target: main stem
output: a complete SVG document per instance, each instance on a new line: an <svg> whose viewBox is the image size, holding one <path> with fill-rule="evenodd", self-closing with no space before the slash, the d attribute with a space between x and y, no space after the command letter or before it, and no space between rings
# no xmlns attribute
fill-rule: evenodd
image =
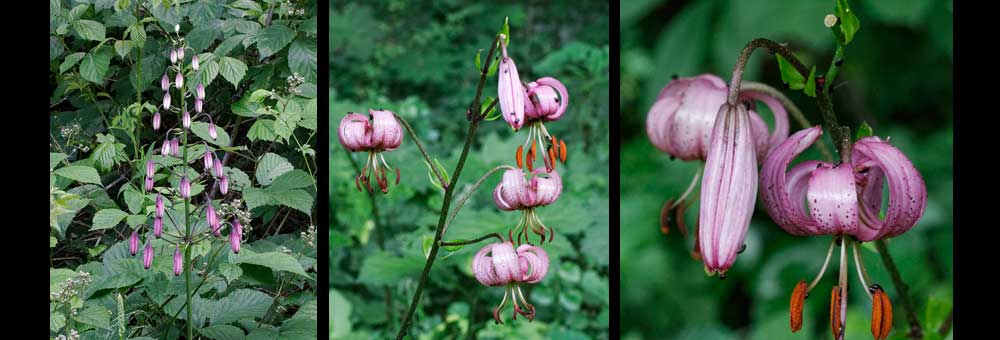
<svg viewBox="0 0 1000 340"><path fill-rule="evenodd" d="M189 242L185 247L184 258L184 267L187 313L187 339L194 339L193 334L193 328L192 295L190 274L191 270L191 247ZM190 209L190 197L184 197L185 218L185 242L191 238ZM183 162L185 166L188 164L188 141L189 129L184 128L183 139L184 139ZM182 105L181 116L186 110L186 83L181 89L181 101ZM183 72L183 67L179 66L179 72ZM186 168L183 175L186 176Z"/></svg>
<svg viewBox="0 0 1000 340"><path fill-rule="evenodd" d="M406 314L403 319L400 330L397 335L397 340L401 340L405 337L412 322L412 318L421 296L422 292L439 249L455 186L459 178L475 136L479 123L483 119L479 107L482 91L487 75L488 68L491 63L500 35L496 35L486 59L487 61L481 70L480 78L475 96L466 113L470 121L469 128L461 154L448 186L446 187L434 241L419 280L418 285Z"/></svg>
<svg viewBox="0 0 1000 340"><path fill-rule="evenodd" d="M897 266L889 253L887 246L883 238L874 242L877 249L890 275L895 287L899 292L906 317L910 327L908 335L911 339L923 339L922 329L915 313L914 306L909 294L908 287L902 278Z"/></svg>

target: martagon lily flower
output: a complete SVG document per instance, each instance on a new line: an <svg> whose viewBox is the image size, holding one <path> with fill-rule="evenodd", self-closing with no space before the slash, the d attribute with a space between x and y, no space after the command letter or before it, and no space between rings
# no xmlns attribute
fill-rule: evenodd
<svg viewBox="0 0 1000 340"><path fill-rule="evenodd" d="M560 196L562 189L562 183L560 175L556 171L546 172L541 169L535 169L532 173L532 177L529 181L522 169L509 169L504 172L502 179L493 192L494 202L498 208L505 211L522 210L523 214L517 226L510 231L519 229L516 240L519 245L523 237L525 243L529 241L527 231L530 230L541 238L541 243L545 242L546 229L548 229L550 243L554 236L554 229L546 227L538 217L535 208L551 204Z"/></svg>
<svg viewBox="0 0 1000 340"><path fill-rule="evenodd" d="M535 317L535 307L527 301L520 287L521 283L533 284L541 281L546 275L549 265L549 259L546 253L542 248L526 244L522 244L515 249L512 241L500 242L487 245L477 252L473 259L472 270L477 280L484 285L491 286L505 286L504 296L500 304L493 311L494 320L498 325L503 323L500 314L503 310L509 297L514 307L513 317L516 321L517 314L521 314L531 320Z"/></svg>
<svg viewBox="0 0 1000 340"><path fill-rule="evenodd" d="M787 170L793 159L820 138L823 130L818 126L799 131L772 150L764 162L761 175L761 195L768 213L781 228L796 236L835 235L822 268L816 278L807 286L803 280L797 284L791 299L791 326L793 333L801 328L801 312L805 297L814 288L825 271L835 245L840 245L840 276L831 296L831 322L834 338L843 339L846 316L847 278L847 246L851 245L859 279L873 305L871 331L876 340L887 338L892 324L892 311L888 297L882 287L872 282L864 267L858 243L899 236L912 228L923 214L927 201L926 187L921 175L901 151L879 137L864 137L853 144L849 162L835 163L816 161L802 162ZM884 183L888 185L888 206L883 212L882 205Z"/></svg>
<svg viewBox="0 0 1000 340"><path fill-rule="evenodd" d="M727 98L730 90L724 80L710 73L688 78L675 78L662 89L647 116L646 131L651 143L674 159L689 161L705 161L705 179L699 172L694 175L686 191L676 199L668 199L661 212L661 232L669 233L672 218L683 235L687 234L684 218L685 209L692 204L687 197L693 192L698 181L702 179L702 209L698 219L701 226L711 222L710 230L698 230L692 256L698 260L706 256L706 271L711 274L723 273L731 266L736 256L743 248L743 242L755 201L757 163L762 160L769 150L787 137L789 130L787 112L777 99L759 91L742 91L739 96L739 103L729 104ZM767 125L756 111L756 101L763 102L774 114L774 130L769 133ZM708 242L713 254L702 255ZM714 150L717 157L710 162ZM744 185L753 185L750 191Z"/></svg>
<svg viewBox="0 0 1000 340"><path fill-rule="evenodd" d="M386 110L370 110L368 116L350 112L341 120L338 130L338 139L343 146L353 152L367 152L368 156L364 167L355 179L356 186L360 192L364 186L371 192L374 192L369 182L373 175L383 194L388 192L388 181L386 172L393 169L386 163L383 155L384 151L392 151L399 147L402 141L402 129L393 112ZM399 171L397 167L395 185L399 183Z"/></svg>

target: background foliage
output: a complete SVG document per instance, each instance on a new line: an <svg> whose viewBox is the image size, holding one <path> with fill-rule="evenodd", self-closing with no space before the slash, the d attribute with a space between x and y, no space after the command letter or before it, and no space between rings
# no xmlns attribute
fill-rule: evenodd
<svg viewBox="0 0 1000 340"><path fill-rule="evenodd" d="M164 33L178 25L189 46L187 61L197 52L202 64L196 76L186 78L189 87L205 83L207 90L205 109L220 127L218 140L209 139L206 122L192 124L193 141L187 150L192 164L199 164L206 148L225 151L232 192L221 203L234 203L252 218L241 254L232 254L227 244L196 244L193 253L199 276L191 282L207 281L195 294L193 308L196 319L209 322L195 325L200 336L215 339L241 339L248 336L260 339L316 338L315 247L301 236L313 222L316 189L314 152L309 145L316 131L316 3L309 1L114 1L50 0L50 291L62 291L64 282L76 280L79 284L66 304L50 300L50 336L65 335L75 329L83 339L176 339L183 326L184 279L170 274L172 246L160 239L152 242L157 254L150 271L142 269L141 256L130 256L126 239L134 226L152 224L155 195L143 193L144 163L151 157L161 164L178 160L153 154L162 141L164 128L157 133L151 129L151 115L159 109L162 94L158 82L169 63L168 52L171 43ZM163 113L163 124L167 129L180 126L179 115ZM166 173L160 164L157 182L164 178L175 188L180 176ZM192 196L210 188L214 181L194 182ZM185 168L187 174L197 174L200 164ZM175 216L183 216L182 203L167 209L179 209ZM290 85L288 78L296 74L302 77ZM203 220L194 229L208 228ZM89 284L79 278L90 275Z"/></svg>
<svg viewBox="0 0 1000 340"><path fill-rule="evenodd" d="M812 339L829 337L828 305L823 299L807 300L803 330L793 335L788 328L788 299L795 283L802 279L810 280L818 271L830 238L796 238L779 229L761 208L756 211L748 233L746 251L740 255L725 281L705 276L702 265L689 257L694 238L683 239L677 232L664 237L657 228L660 209L667 198L680 196L699 165L671 160L648 142L643 125L656 94L675 74L684 77L713 72L728 81L739 50L752 38L765 37L787 43L807 65L817 64L824 72L835 47L832 34L821 23L826 14L833 13L834 1L741 1L731 0L665 1L621 1L621 104L621 170L628 175L621 188L621 331L624 339L661 338L690 339ZM929 200L925 215L911 231L887 243L917 304L917 314L927 330L936 330L951 307L952 276L952 114L952 2L947 0L893 1L850 1L862 24L849 48L837 83L846 83L833 94L840 122L856 127L865 120L879 136L891 136L891 141L910 157L927 182ZM857 288L850 295L846 338L869 338L870 302ZM896 308L895 327L891 338L899 340L905 327L898 294L873 247L863 251L869 271L889 293ZM752 58L744 79L782 86L777 64L771 56L759 50ZM821 121L815 101L799 92L786 91L814 124ZM817 290L826 293L836 281L829 271ZM694 225L697 205L688 210L688 226ZM814 150L798 159L819 159ZM858 285L853 272L851 286Z"/></svg>
<svg viewBox="0 0 1000 340"><path fill-rule="evenodd" d="M489 339L510 337L581 339L606 337L609 314L608 265L608 58L608 3L507 4L492 2L470 4L460 1L389 1L378 4L331 2L330 55L330 131L334 131L347 111L365 112L369 108L387 108L408 119L431 153L451 172L459 156L467 128L464 111L474 95L478 75L473 62L478 49L486 49L506 16L510 18L511 52L525 81L553 75L568 86L570 101L568 112L560 121L547 125L548 130L570 145L567 163L558 167L565 183L561 198L551 206L540 209L542 220L557 231L554 243L544 245L553 262L548 276L528 292L539 313L534 322L510 320L510 308L504 315L507 325L494 325L491 312L501 299L502 289L480 285L471 274L471 258L483 243L438 255L410 334L421 339L468 337ZM390 166L401 168L402 180L385 195L376 195L379 217L377 229L367 193L356 191L353 177L357 174L348 157L362 164L357 155L349 156L332 136L330 152L331 331L334 338L382 338L395 335L425 261L425 240L432 240L443 193L431 186L424 163L410 136L405 136L401 149L384 154ZM482 124L455 194L459 198L481 174L500 164L514 164L513 152L526 136L514 133L501 119ZM494 175L473 195L446 234L445 239L471 238L490 232L504 232L515 225L519 214L500 212L492 202L491 193L501 175ZM483 96L496 96L496 77L488 78ZM378 238L384 237L385 249L378 247Z"/></svg>

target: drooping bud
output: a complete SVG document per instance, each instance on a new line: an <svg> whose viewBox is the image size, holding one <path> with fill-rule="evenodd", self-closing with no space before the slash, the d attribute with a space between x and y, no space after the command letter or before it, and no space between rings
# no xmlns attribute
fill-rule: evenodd
<svg viewBox="0 0 1000 340"><path fill-rule="evenodd" d="M161 117L159 112L155 112L152 119L152 124L154 131L155 131L159 130L161 123Z"/></svg>
<svg viewBox="0 0 1000 340"><path fill-rule="evenodd" d="M191 117L189 112L185 111L182 116L182 125L185 129L189 129L191 124Z"/></svg>
<svg viewBox="0 0 1000 340"><path fill-rule="evenodd" d="M525 116L525 90L520 81L519 74L513 59L508 56L504 40L500 40L503 55L499 65L498 88L498 99L503 118L507 121L510 126L516 130L521 128L524 124Z"/></svg>
<svg viewBox="0 0 1000 340"><path fill-rule="evenodd" d="M148 159L146 163L146 172L145 177L147 178L151 178L154 176L155 172L155 163L152 159Z"/></svg>
<svg viewBox="0 0 1000 340"><path fill-rule="evenodd" d="M233 220L233 227L230 234L230 244L232 249L235 254L238 254L240 250L242 237L242 227L238 219Z"/></svg>
<svg viewBox="0 0 1000 340"><path fill-rule="evenodd" d="M210 122L209 124L209 128L208 129L210 137L214 140L218 138L217 132L215 124Z"/></svg>
<svg viewBox="0 0 1000 340"><path fill-rule="evenodd" d="M212 232L214 236L220 236L219 230L220 226L220 222L218 218L217 214L211 202L206 202L206 221L211 228Z"/></svg>
<svg viewBox="0 0 1000 340"><path fill-rule="evenodd" d="M146 192L152 191L154 187L154 183L153 178L148 177L146 178L145 179L145 184L144 188Z"/></svg>
<svg viewBox="0 0 1000 340"><path fill-rule="evenodd" d="M228 192L229 184L228 176L223 175L220 179L219 184L221 193L225 196Z"/></svg>
<svg viewBox="0 0 1000 340"><path fill-rule="evenodd" d="M202 113L203 111L203 103L202 99L196 98L195 101L195 109L197 113Z"/></svg>
<svg viewBox="0 0 1000 340"><path fill-rule="evenodd" d="M174 25L175 33L179 33L180 28L179 24L176 24Z"/></svg>
<svg viewBox="0 0 1000 340"><path fill-rule="evenodd" d="M156 217L154 219L153 226L154 236L159 239L162 235L163 229L163 219L160 217Z"/></svg>
<svg viewBox="0 0 1000 340"><path fill-rule="evenodd" d="M179 276L182 272L183 266L183 260L179 247L177 247L174 254L173 261L173 271L175 275L175 276Z"/></svg>
<svg viewBox="0 0 1000 340"><path fill-rule="evenodd" d="M156 211L156 217L158 218L162 218L164 214L165 210L164 201L162 196L158 192L155 205Z"/></svg>
<svg viewBox="0 0 1000 340"><path fill-rule="evenodd" d="M178 157L180 156L180 154L179 139L175 137L171 141L171 150L170 150L173 156Z"/></svg>
<svg viewBox="0 0 1000 340"><path fill-rule="evenodd" d="M198 55L197 54L192 57L192 68L197 71L200 67L200 64Z"/></svg>
<svg viewBox="0 0 1000 340"><path fill-rule="evenodd" d="M171 98L169 92L164 92L164 95L162 101L162 105L163 109L168 110L170 107L171 102Z"/></svg>
<svg viewBox="0 0 1000 340"><path fill-rule="evenodd" d="M214 167L213 165L214 174L216 178L220 178L224 176L223 166L220 160L221 159L216 158L214 161Z"/></svg>
<svg viewBox="0 0 1000 340"><path fill-rule="evenodd" d="M181 72L178 72L175 77L175 88L179 89L184 86L183 85L184 80L183 75Z"/></svg>
<svg viewBox="0 0 1000 340"><path fill-rule="evenodd" d="M168 74L166 71L161 79L161 88L164 92L168 92L170 83L169 81Z"/></svg>
<svg viewBox="0 0 1000 340"><path fill-rule="evenodd" d="M182 198L190 198L191 183L190 182L187 178L186 176L183 176L180 181L179 186L179 191Z"/></svg>
<svg viewBox="0 0 1000 340"><path fill-rule="evenodd" d="M129 250L131 255L136 255L138 251L139 241L138 233L134 228L129 239Z"/></svg>
<svg viewBox="0 0 1000 340"><path fill-rule="evenodd" d="M172 64L176 64L177 62L178 57L177 52L176 50L171 49L170 54L170 59Z"/></svg>
<svg viewBox="0 0 1000 340"><path fill-rule="evenodd" d="M203 84L199 84L196 88L196 99L201 100L205 99L205 87Z"/></svg>
<svg viewBox="0 0 1000 340"><path fill-rule="evenodd" d="M208 170L209 169L213 167L213 152L208 150L206 144L206 150L203 157L203 161L204 169Z"/></svg>
<svg viewBox="0 0 1000 340"><path fill-rule="evenodd" d="M143 260L143 265L145 269L149 269L152 263L153 258L154 254L153 249L151 245L151 241L148 241L144 249Z"/></svg>
<svg viewBox="0 0 1000 340"><path fill-rule="evenodd" d="M165 139L162 145L161 146L161 154L165 156L171 155L171 143L170 139Z"/></svg>
<svg viewBox="0 0 1000 340"><path fill-rule="evenodd" d="M184 57L185 49L182 47L177 49L177 56L180 61L183 61Z"/></svg>

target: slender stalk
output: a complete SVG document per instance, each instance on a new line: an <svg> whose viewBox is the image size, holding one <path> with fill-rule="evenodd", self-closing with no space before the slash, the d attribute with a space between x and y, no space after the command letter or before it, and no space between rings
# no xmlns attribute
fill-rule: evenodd
<svg viewBox="0 0 1000 340"><path fill-rule="evenodd" d="M742 86L742 92L752 91L764 93L776 99L788 110L790 114L802 128L809 128L813 126L805 116L801 109L780 90L763 83L749 81L745 81ZM833 156L825 142L821 142L816 144L825 159L833 160Z"/></svg>
<svg viewBox="0 0 1000 340"><path fill-rule="evenodd" d="M894 285L899 292L900 297L905 316L910 327L908 337L912 339L923 339L923 332L916 314L914 304L909 294L908 287L902 278L899 270L889 252L886 243L882 238L874 242L877 249L889 273Z"/></svg>
<svg viewBox="0 0 1000 340"><path fill-rule="evenodd" d="M504 241L502 237L499 233L494 232L489 234L483 235L477 238L472 240L467 240L453 241L447 242L443 241L439 244L442 246L458 246L472 244L480 242L486 240L490 238L496 238L502 242Z"/></svg>
<svg viewBox="0 0 1000 340"><path fill-rule="evenodd" d="M464 204L485 180L489 178L492 174L502 169L518 169L508 165L502 165L494 168L489 171L485 174L478 180L473 185L461 199L459 199L454 210L452 212L444 227L445 230L442 233L443 236L446 233L447 229L450 225Z"/></svg>
<svg viewBox="0 0 1000 340"><path fill-rule="evenodd" d="M397 114L393 113L396 119L403 125L425 159L428 165L441 184L445 185L446 182L443 176L439 171L437 166L435 166L435 162L431 159L422 143L412 128L405 119Z"/></svg>
<svg viewBox="0 0 1000 340"><path fill-rule="evenodd" d="M952 307L947 317L944 321L940 327L938 331L939 333L942 337L946 337L950 331L953 322L954 312L954 308Z"/></svg>

